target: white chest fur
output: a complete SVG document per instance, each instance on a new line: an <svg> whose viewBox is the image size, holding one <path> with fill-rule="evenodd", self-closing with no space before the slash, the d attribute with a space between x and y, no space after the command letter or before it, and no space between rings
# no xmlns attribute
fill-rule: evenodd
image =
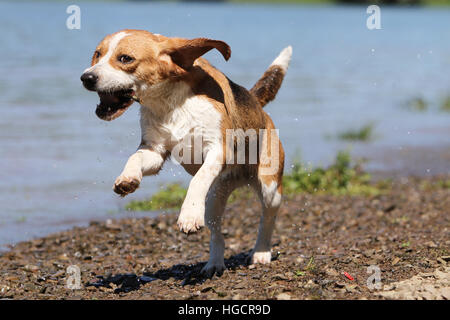
<svg viewBox="0 0 450 320"><path fill-rule="evenodd" d="M143 140L157 150L161 152L171 151L176 146L191 140L190 138L193 134L197 135L201 134L202 146L207 149L215 145L221 144L221 114L213 105L210 101L203 97L196 96L192 94L182 99L171 99L172 104L165 105L167 101L152 101L150 106L143 106L141 109L141 124ZM159 109L156 113L153 106ZM154 106L155 102L160 104L158 106ZM179 101L178 105L174 102Z"/></svg>

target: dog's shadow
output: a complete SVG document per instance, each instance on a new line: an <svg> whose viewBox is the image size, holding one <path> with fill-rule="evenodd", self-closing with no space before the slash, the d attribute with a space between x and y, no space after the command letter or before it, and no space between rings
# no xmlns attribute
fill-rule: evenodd
<svg viewBox="0 0 450 320"><path fill-rule="evenodd" d="M113 283L116 287L114 291L116 293L135 291L139 289L141 285L157 280L161 280L166 281L172 278L179 281L182 281L182 285L194 285L203 283L208 278L203 275L201 271L206 262L201 262L193 265L179 264L166 269L161 269L153 273L147 272L140 276L133 273L112 275L106 277L102 276L97 276L97 282L92 282L85 284L88 286L112 288ZM225 259L226 270L233 270L241 266L245 266L249 264L249 260L250 252L242 252Z"/></svg>

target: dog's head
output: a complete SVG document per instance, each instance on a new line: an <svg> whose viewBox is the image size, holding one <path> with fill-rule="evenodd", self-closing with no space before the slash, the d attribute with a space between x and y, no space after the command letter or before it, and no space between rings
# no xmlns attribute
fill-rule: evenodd
<svg viewBox="0 0 450 320"><path fill-rule="evenodd" d="M109 121L119 117L135 101L139 101L139 95L153 86L168 81L177 81L190 72L195 60L210 50L216 47L227 61L231 53L230 48L225 42L203 38L198 38L190 40L178 38L170 38L140 30L124 30L105 37L98 45L92 58L91 67L85 70L81 77L82 82L86 89L97 92L100 98L100 102L97 107L96 113L99 118Z"/></svg>

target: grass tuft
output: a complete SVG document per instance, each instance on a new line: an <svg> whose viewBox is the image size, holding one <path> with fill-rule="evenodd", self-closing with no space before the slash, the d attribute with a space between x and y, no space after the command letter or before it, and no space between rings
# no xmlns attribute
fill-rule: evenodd
<svg viewBox="0 0 450 320"><path fill-rule="evenodd" d="M367 124L360 128L355 130L349 130L342 132L338 134L338 138L342 140L355 141L361 141L365 142L370 141L374 139L374 125L372 124Z"/></svg>
<svg viewBox="0 0 450 320"><path fill-rule="evenodd" d="M440 110L446 112L450 112L450 96L448 97L443 101L441 105Z"/></svg>
<svg viewBox="0 0 450 320"><path fill-rule="evenodd" d="M148 200L140 201L138 200L134 200L128 203L125 207L127 210L136 211L153 211L167 209L176 209L180 208L186 195L187 191L181 184L177 183L172 183L167 185L161 190L156 193Z"/></svg>
<svg viewBox="0 0 450 320"><path fill-rule="evenodd" d="M303 193L301 192L312 193L329 193L337 195L376 195L382 193L384 189L388 189L388 184L384 182L380 182L376 184L370 184L371 175L363 171L360 162L353 166L351 164L351 157L349 153L341 151L337 155L334 163L329 167L325 169L320 167L314 169L306 166L300 162L296 162L293 166L291 173L284 176L283 182L285 193L290 194Z"/></svg>
<svg viewBox="0 0 450 320"><path fill-rule="evenodd" d="M412 111L421 112L427 111L428 107L428 103L422 97L418 97L412 99L407 102L407 108Z"/></svg>
<svg viewBox="0 0 450 320"><path fill-rule="evenodd" d="M434 191L444 189L450 189L450 179L440 179L435 181L429 182L431 181L425 181L421 182L420 187L422 190L427 191Z"/></svg>

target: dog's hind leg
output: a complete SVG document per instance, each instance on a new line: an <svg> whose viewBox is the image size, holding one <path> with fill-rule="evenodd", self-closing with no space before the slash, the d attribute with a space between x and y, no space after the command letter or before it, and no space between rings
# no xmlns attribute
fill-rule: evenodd
<svg viewBox="0 0 450 320"><path fill-rule="evenodd" d="M281 191L278 185L277 181L273 181L268 185L261 183L257 191L262 204L263 210L262 216L260 221L257 239L255 246L251 253L251 263L261 263L263 264L270 263L271 259L271 240L275 224L275 219L281 203Z"/></svg>
<svg viewBox="0 0 450 320"><path fill-rule="evenodd" d="M275 224L275 219L281 204L282 194L282 181L284 165L284 152L275 130L269 130L268 134L263 138L262 151L260 159L260 163L258 169L258 178L253 187L258 195L262 205L263 211L259 227L257 239L255 246L251 253L251 263L270 263L271 259L271 240ZM269 118L268 125L269 129L273 129L273 124Z"/></svg>
<svg viewBox="0 0 450 320"><path fill-rule="evenodd" d="M228 198L233 189L232 185L228 181L224 181L218 178L211 188L207 196L206 203L205 222L211 232L210 247L210 255L209 260L202 270L202 273L209 278L216 274L221 275L225 269L224 260L224 255L225 243L224 238L221 232L222 218Z"/></svg>

